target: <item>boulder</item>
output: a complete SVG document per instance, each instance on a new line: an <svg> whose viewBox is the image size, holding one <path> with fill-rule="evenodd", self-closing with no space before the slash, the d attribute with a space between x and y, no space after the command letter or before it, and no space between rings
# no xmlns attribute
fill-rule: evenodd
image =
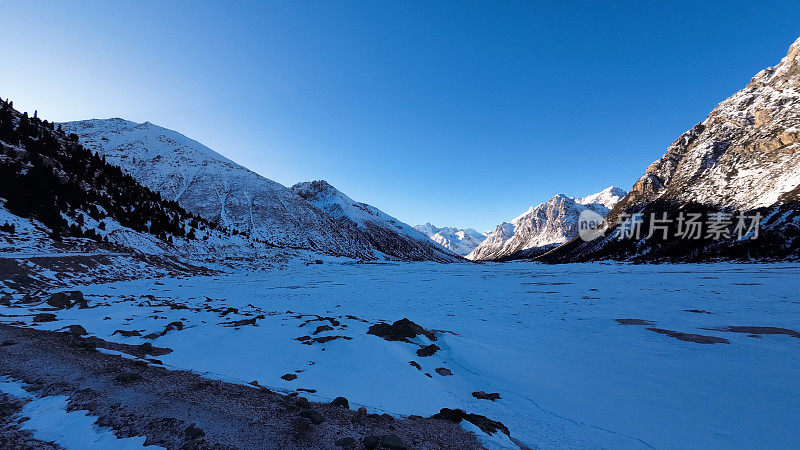
<svg viewBox="0 0 800 450"><path fill-rule="evenodd" d="M349 409L349 404L348 400L344 397L337 397L330 403L331 405L346 408L344 409Z"/></svg>
<svg viewBox="0 0 800 450"><path fill-rule="evenodd" d="M356 447L358 443L357 442L354 438L350 437L346 437L339 439L334 442L334 445L338 447L349 448L354 448Z"/></svg>
<svg viewBox="0 0 800 450"><path fill-rule="evenodd" d="M440 349L437 345L433 344L429 345L421 348L416 351L417 355L421 357L427 357L432 355L436 353Z"/></svg>
<svg viewBox="0 0 800 450"><path fill-rule="evenodd" d="M50 306L60 309L68 309L77 306L82 309L89 307L81 291L64 291L62 292L54 293L47 299L46 303Z"/></svg>
<svg viewBox="0 0 800 450"><path fill-rule="evenodd" d="M318 411L313 409L309 409L301 412L299 416L307 420L316 425L318 425L326 421L325 417Z"/></svg>
<svg viewBox="0 0 800 450"><path fill-rule="evenodd" d="M390 341L406 341L419 335L423 335L434 342L437 339L434 333L425 329L407 318L403 318L390 325L386 323L379 323L370 327L367 333L375 335Z"/></svg>
<svg viewBox="0 0 800 450"><path fill-rule="evenodd" d="M57 316L55 314L47 313L38 313L40 314L35 314L33 318L33 322L37 323L48 322L52 322L57 320Z"/></svg>
<svg viewBox="0 0 800 450"><path fill-rule="evenodd" d="M389 435L384 435L380 437L378 443L381 448L392 450L404 450L407 448L400 437L395 434Z"/></svg>

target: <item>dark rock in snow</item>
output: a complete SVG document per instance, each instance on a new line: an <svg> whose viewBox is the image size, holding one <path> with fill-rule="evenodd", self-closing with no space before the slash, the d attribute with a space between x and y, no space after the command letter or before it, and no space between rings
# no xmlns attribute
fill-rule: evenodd
<svg viewBox="0 0 800 450"><path fill-rule="evenodd" d="M124 337L128 337L141 336L141 335L140 331L136 330L132 330L128 331L124 330L115 330L112 334L112 336L118 334Z"/></svg>
<svg viewBox="0 0 800 450"><path fill-rule="evenodd" d="M420 364L415 361L409 361L409 364L414 367L418 370L422 370Z"/></svg>
<svg viewBox="0 0 800 450"><path fill-rule="evenodd" d="M47 313L38 313L40 314L35 314L33 318L33 322L39 323L42 322L52 322L57 320L57 316L55 314Z"/></svg>
<svg viewBox="0 0 800 450"><path fill-rule="evenodd" d="M491 420L484 416L475 414L467 413L464 410L444 408L437 414L431 417L446 420L458 423L462 420L466 420L479 428L486 433L492 435L499 430L505 434L510 435L508 428L505 425L498 421Z"/></svg>
<svg viewBox="0 0 800 450"><path fill-rule="evenodd" d="M726 326L728 327L712 328L706 328L710 330L728 332L745 333L754 335L769 334L781 334L798 338L800 338L800 332L793 330L784 328L755 326Z"/></svg>
<svg viewBox="0 0 800 450"><path fill-rule="evenodd" d="M481 399L495 401L501 398L501 396L497 393L487 393L483 391L477 391L472 393L472 396L476 398L477 399Z"/></svg>
<svg viewBox="0 0 800 450"><path fill-rule="evenodd" d="M88 334L88 333L85 329L85 328L80 325L70 325L66 327L63 330L68 333L75 336L83 336Z"/></svg>
<svg viewBox="0 0 800 450"><path fill-rule="evenodd" d="M321 325L316 328L316 329L313 333L313 334L317 334L321 332L330 331L334 330L334 328L328 325Z"/></svg>
<svg viewBox="0 0 800 450"><path fill-rule="evenodd" d="M11 294L6 293L1 297L0 298L0 306L10 306L12 301L13 301L13 296L12 298Z"/></svg>
<svg viewBox="0 0 800 450"><path fill-rule="evenodd" d="M88 306L81 291L65 291L52 294L45 303L51 306L60 309L67 309L77 305L80 308L87 308Z"/></svg>
<svg viewBox="0 0 800 450"><path fill-rule="evenodd" d="M435 370L439 375L444 376L451 376L453 375L451 370L448 369L443 367L439 367L441 368L436 368Z"/></svg>
<svg viewBox="0 0 800 450"><path fill-rule="evenodd" d="M336 406L342 407L346 409L349 409L349 404L348 400L344 397L337 397L330 403L331 405Z"/></svg>
<svg viewBox="0 0 800 450"><path fill-rule="evenodd" d="M280 377L281 378L287 381L291 381L297 379L297 375L293 374L289 374L287 373Z"/></svg>
<svg viewBox="0 0 800 450"><path fill-rule="evenodd" d="M708 344L723 343L730 344L729 340L722 338L697 334L686 333L657 328L647 328L647 330L670 336L679 340L704 344Z"/></svg>
<svg viewBox="0 0 800 450"><path fill-rule="evenodd" d="M429 345L421 348L416 351L417 355L421 357L427 357L432 355L436 353L440 349L437 345L433 344Z"/></svg>
<svg viewBox="0 0 800 450"><path fill-rule="evenodd" d="M433 341L437 340L435 333L426 329L406 318L404 318L395 322L391 325L384 323L379 323L370 327L367 333L375 335L390 341L406 341L419 335L423 335Z"/></svg>
<svg viewBox="0 0 800 450"><path fill-rule="evenodd" d="M654 322L642 319L633 319L627 318L625 319L615 319L616 323L617 322L621 325L653 325L656 323Z"/></svg>

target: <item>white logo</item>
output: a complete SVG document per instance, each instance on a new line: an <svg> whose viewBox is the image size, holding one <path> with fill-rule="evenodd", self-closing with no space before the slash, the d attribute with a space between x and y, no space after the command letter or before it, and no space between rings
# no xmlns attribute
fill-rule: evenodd
<svg viewBox="0 0 800 450"><path fill-rule="evenodd" d="M580 238L585 241L591 241L601 236L605 227L605 222L604 217L592 210L586 209L580 213L578 221L578 229Z"/></svg>

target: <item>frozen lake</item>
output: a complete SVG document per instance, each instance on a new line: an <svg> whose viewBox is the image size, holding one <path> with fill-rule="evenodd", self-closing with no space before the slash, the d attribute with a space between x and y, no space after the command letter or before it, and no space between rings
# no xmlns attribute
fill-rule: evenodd
<svg viewBox="0 0 800 450"><path fill-rule="evenodd" d="M181 279L139 280L78 287L95 308L58 311L58 321L37 325L50 330L78 323L100 338L133 344L146 342L175 351L159 358L168 367L190 369L226 380L247 383L253 381L276 390L314 389L301 393L313 400L329 400L340 395L349 398L352 407L365 406L372 412L430 415L442 408L461 408L505 423L514 438L531 447L655 447L716 448L793 447L800 438L800 339L789 335L717 330L727 326L772 327L800 330L800 266L788 264L635 265L593 264L549 266L529 263L471 264L400 263L384 265L342 264L332 260L320 265L293 265L280 269ZM369 326L380 321L393 322L405 317L438 333L438 353L420 358L413 343L390 342L366 333ZM185 325L151 341L139 336L124 337L115 330L160 333L174 320ZM729 343L701 344L664 330L726 339ZM496 401L473 398L475 390L501 395ZM297 341L301 337L341 336L328 342ZM641 319L645 325L622 325L614 319ZM0 307L11 315L25 313L17 308ZM447 368L453 375L441 375L436 368ZM280 378L287 373L298 377L290 381ZM258 325L232 323L252 319ZM1 317L7 322L21 317Z"/></svg>

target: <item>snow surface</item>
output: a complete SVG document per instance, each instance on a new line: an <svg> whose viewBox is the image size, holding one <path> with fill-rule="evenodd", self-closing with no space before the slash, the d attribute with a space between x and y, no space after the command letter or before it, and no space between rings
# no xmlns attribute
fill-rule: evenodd
<svg viewBox="0 0 800 450"><path fill-rule="evenodd" d="M180 319L187 327L153 340L153 345L172 348L175 352L159 357L168 367L194 370L219 379L243 383L254 381L277 390L317 389L311 400L328 400L341 395L373 412L430 415L444 407L461 408L505 423L514 438L531 447L668 448L793 448L800 437L800 383L800 339L783 335L752 336L706 329L731 325L770 326L800 330L800 309L795 292L800 266L788 264L627 265L602 263L552 266L526 263L440 264L427 263L347 264L331 259L320 265L289 264L286 268L257 273L244 271L209 277L130 281L78 286L96 308L58 311L58 321L36 326L51 330L78 323L100 338L132 344L146 342L143 338L112 335L116 329L162 332L167 323ZM371 324L406 317L438 333L440 351L427 358L417 357L414 343L389 342L365 333ZM709 345L682 341L635 326L617 324L617 317L652 320L657 328L729 338L730 344ZM315 315L336 317L342 324L333 330L312 334L324 321L306 322ZM24 308L0 307L2 321L31 320ZM305 335L350 337L307 346L294 339ZM260 316L257 326L230 327L221 323ZM474 399L472 391L499 392L497 402ZM190 309L169 309L164 301L186 304ZM450 368L453 376L439 376L434 368ZM219 310L228 306L239 310L222 317ZM297 381L281 380L284 373L297 373ZM706 310L713 314L690 313L687 309ZM421 364L422 372L409 365L409 360Z"/></svg>
<svg viewBox="0 0 800 450"><path fill-rule="evenodd" d="M155 450L163 447L151 445L145 446L146 437L118 438L111 428L101 427L95 424L96 418L82 411L67 412L68 396L53 396L41 397L33 395L24 390L25 384L6 377L0 377L0 391L15 397L29 400L19 413L19 417L26 417L31 418L20 425L20 429L29 430L34 438L46 442L54 442L64 449L69 450L107 449L111 448L120 450L145 448Z"/></svg>

